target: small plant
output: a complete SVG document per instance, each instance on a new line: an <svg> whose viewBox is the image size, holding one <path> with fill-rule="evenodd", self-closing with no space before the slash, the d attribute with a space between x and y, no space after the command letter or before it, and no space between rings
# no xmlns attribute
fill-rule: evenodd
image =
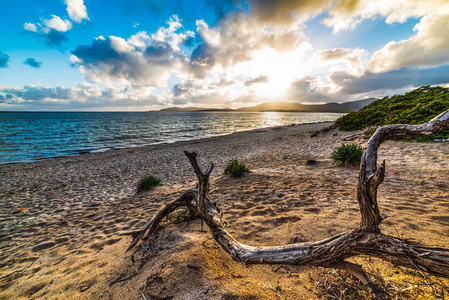
<svg viewBox="0 0 449 300"><path fill-rule="evenodd" d="M335 163L347 165L349 164L358 165L360 164L363 151L363 147L357 144L343 144L343 145L334 150L332 154L332 158Z"/></svg>
<svg viewBox="0 0 449 300"><path fill-rule="evenodd" d="M376 131L377 130L377 126L372 125L368 127L366 127L363 131L363 138L365 139L369 139Z"/></svg>
<svg viewBox="0 0 449 300"><path fill-rule="evenodd" d="M170 216L169 221L170 219L170 223L178 224L183 222L190 218L190 212L189 208L182 210Z"/></svg>
<svg viewBox="0 0 449 300"><path fill-rule="evenodd" d="M156 186L159 186L161 183L160 179L159 179L156 177L149 175L148 175L144 177L138 182L137 189L137 193L144 192L142 191L147 191L151 189Z"/></svg>
<svg viewBox="0 0 449 300"><path fill-rule="evenodd" d="M225 170L224 171L225 175L229 175L233 178L236 178L241 177L245 175L245 173L250 173L250 171L246 166L244 163L240 163L238 160L234 159L235 160L230 160L226 166Z"/></svg>

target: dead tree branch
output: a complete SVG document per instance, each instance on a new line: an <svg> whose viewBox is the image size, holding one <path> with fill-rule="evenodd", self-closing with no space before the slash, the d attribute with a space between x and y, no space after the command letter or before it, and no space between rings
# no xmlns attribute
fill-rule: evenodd
<svg viewBox="0 0 449 300"><path fill-rule="evenodd" d="M349 232L341 233L325 240L311 243L299 243L280 246L264 246L258 247L245 245L236 240L225 228L226 223L219 208L209 197L209 177L213 168L212 162L205 173L201 171L196 158L196 153L185 152L199 181L197 189L185 192L176 200L163 206L143 227L127 249L132 249L143 238L146 233L152 234L161 220L176 208L182 206L188 206L194 214L202 219L210 229L212 235L218 244L236 260L247 264L281 264L318 266L345 270L357 277L369 288L374 297L382 300L387 296L372 282L360 266L344 260L348 258L359 255L370 255L390 262L395 265L418 269L430 274L449 278L449 249L421 245L382 234L378 226L382 220L377 201L377 189L384 179L385 173L385 161L377 168L377 151L380 144L388 138L409 136L428 135L449 123L449 109L427 123L420 125L390 125L379 127L369 141L363 154L360 169L357 197L361 214L361 222L360 227Z"/></svg>

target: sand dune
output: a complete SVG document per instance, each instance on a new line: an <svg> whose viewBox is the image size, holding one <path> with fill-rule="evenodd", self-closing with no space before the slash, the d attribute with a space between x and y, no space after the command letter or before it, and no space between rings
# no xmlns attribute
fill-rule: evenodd
<svg viewBox="0 0 449 300"><path fill-rule="evenodd" d="M202 231L198 219L177 224L174 217L146 245L145 251L140 247L130 252L125 251L132 238L127 233L139 229L162 204L175 198L183 191L195 187L195 178L183 150L196 151L203 168L212 160L216 166L211 177L211 195L224 212L230 232L242 242L252 245L272 245L319 240L356 227L360 217L356 200L357 167L338 167L329 159L332 150L354 134L332 130L311 139L310 133L328 124L309 124L257 130L202 140L111 151L28 163L0 165L0 299L145 299L246 299L310 299L316 297L314 285L316 274L311 269L288 266L245 266L234 261L217 246L206 229ZM379 191L380 210L387 218L381 227L384 232L428 244L449 248L449 145L442 143L419 143L388 141L380 147L379 159L386 159L387 176ZM244 161L252 172L242 179L232 179L222 174L226 162L234 158ZM149 192L135 195L135 186L138 180L147 173L161 178L163 185ZM363 144L367 141L356 135L353 142ZM306 164L309 159L317 160L315 164Z"/></svg>

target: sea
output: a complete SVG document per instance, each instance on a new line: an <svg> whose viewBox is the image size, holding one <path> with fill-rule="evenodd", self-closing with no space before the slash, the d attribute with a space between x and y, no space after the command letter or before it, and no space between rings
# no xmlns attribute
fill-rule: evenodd
<svg viewBox="0 0 449 300"><path fill-rule="evenodd" d="M0 112L0 164L36 161L55 157L79 155L85 153L101 152L116 149L182 141L216 136L254 129L279 126L329 121L334 121L345 114L342 113L312 113L290 112L161 112L156 112Z"/></svg>

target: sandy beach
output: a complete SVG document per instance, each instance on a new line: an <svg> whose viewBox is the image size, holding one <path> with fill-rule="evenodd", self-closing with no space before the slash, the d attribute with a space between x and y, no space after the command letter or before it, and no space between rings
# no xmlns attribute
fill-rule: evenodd
<svg viewBox="0 0 449 300"><path fill-rule="evenodd" d="M167 221L145 250L140 247L125 253L131 239L130 232L139 229L161 205L178 197L181 192L195 187L196 179L184 151L197 151L200 164L205 169L210 161L216 165L211 177L211 196L223 210L229 230L238 240L250 245L278 245L306 241L316 241L357 227L361 219L355 194L359 168L336 166L330 158L332 151L343 143L355 142L363 145L367 142L359 132L345 132L334 129L310 138L313 132L332 123L322 123L269 128L192 141L125 149L26 163L0 165L0 299L317 299L315 284L322 271L305 267L279 266L245 266L232 260L213 240L207 228L202 231L199 219L177 224L175 217ZM421 242L425 244L449 248L449 145L445 143L422 143L387 141L379 149L379 160L386 160L386 177L378 196L381 213L387 217L380 227L384 233ZM252 172L242 179L232 179L223 174L226 162L235 158L244 162ZM160 178L163 185L148 192L136 195L136 183L147 173ZM385 277L403 280L405 271L374 262L383 267Z"/></svg>

